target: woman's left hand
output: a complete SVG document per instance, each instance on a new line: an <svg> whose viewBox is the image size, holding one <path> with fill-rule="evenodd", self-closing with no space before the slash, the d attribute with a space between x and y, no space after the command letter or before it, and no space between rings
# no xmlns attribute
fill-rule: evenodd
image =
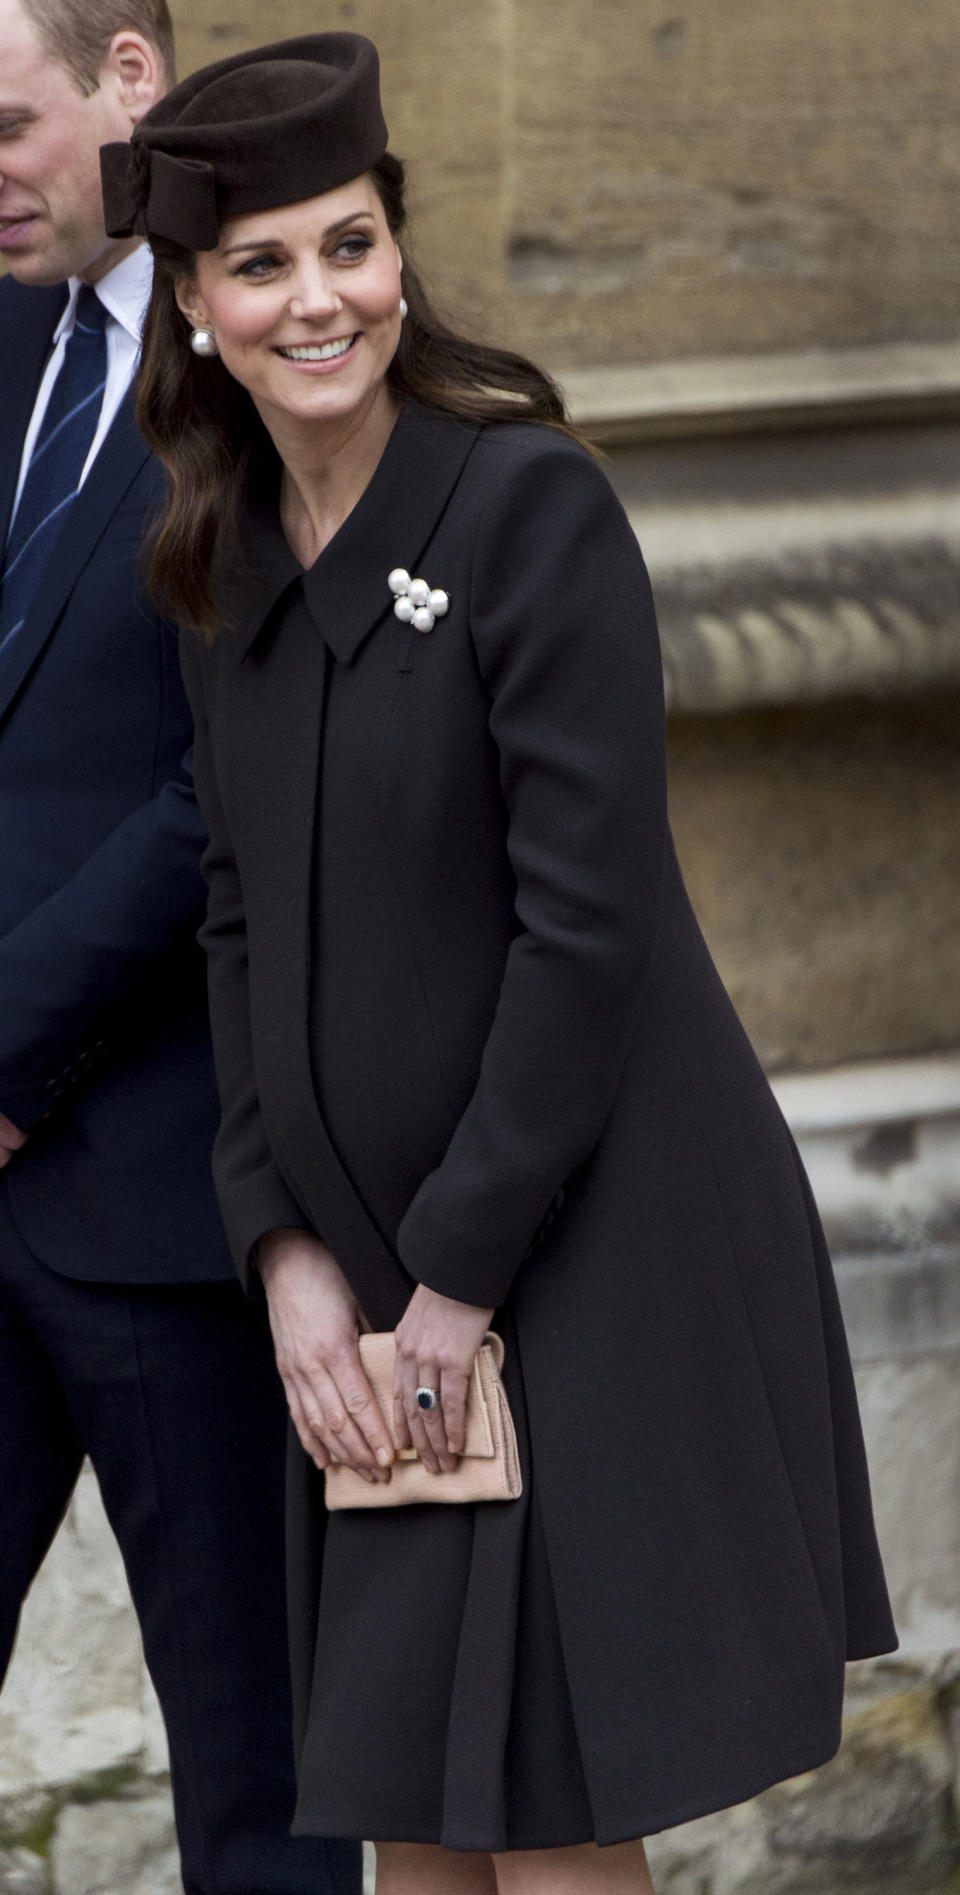
<svg viewBox="0 0 960 1895"><path fill-rule="evenodd" d="M419 1284L396 1331L395 1430L399 1447L414 1447L429 1472L453 1471L464 1445L467 1387L474 1360L490 1324L493 1310L459 1302ZM441 1398L436 1409L426 1413L416 1406L416 1388L434 1388Z"/></svg>

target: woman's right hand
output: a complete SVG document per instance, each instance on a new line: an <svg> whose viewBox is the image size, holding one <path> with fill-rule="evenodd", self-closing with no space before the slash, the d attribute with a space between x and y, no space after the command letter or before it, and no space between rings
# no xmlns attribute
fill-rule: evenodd
<svg viewBox="0 0 960 1895"><path fill-rule="evenodd" d="M277 1363L297 1435L306 1453L321 1470L334 1461L349 1465L370 1482L386 1480L396 1452L378 1405L362 1369L358 1347L359 1311L349 1286L328 1248L308 1231L279 1228L261 1237L257 1251L258 1267L266 1292Z"/></svg>

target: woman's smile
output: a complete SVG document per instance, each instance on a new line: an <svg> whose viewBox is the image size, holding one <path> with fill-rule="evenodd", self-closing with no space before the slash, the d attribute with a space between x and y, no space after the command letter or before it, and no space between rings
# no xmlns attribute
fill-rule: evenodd
<svg viewBox="0 0 960 1895"><path fill-rule="evenodd" d="M348 356L352 356L360 339L360 331L349 335L323 342L274 345L273 352L298 369L321 369L328 372L340 366Z"/></svg>

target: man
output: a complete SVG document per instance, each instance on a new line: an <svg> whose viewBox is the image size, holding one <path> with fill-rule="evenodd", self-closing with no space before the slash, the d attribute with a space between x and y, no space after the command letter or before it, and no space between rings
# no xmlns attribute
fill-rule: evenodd
<svg viewBox="0 0 960 1895"><path fill-rule="evenodd" d="M216 1111L196 927L202 910L201 828L183 758L191 740L172 627L158 616L140 588L137 554L161 478L133 424L130 388L150 278L150 254L137 241L109 242L102 227L98 146L128 135L172 77L172 30L165 0L0 0L0 248L9 272L0 290L0 1300L0 1672L8 1662L21 1605L89 1452L123 1553L168 1731L186 1895L355 1895L361 1882L358 1845L289 1838L293 1793L283 1602L281 1505L285 1415L264 1315L234 1283L208 1176Z"/></svg>

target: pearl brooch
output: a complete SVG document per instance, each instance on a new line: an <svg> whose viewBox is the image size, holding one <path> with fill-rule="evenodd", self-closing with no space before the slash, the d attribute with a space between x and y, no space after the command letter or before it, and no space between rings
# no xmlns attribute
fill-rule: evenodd
<svg viewBox="0 0 960 1895"><path fill-rule="evenodd" d="M449 607L449 596L441 588L433 588L422 578L412 578L405 568L396 568L389 574L387 583L394 596L394 614L402 623L411 624L420 633L429 633L434 627L436 619L445 615Z"/></svg>

